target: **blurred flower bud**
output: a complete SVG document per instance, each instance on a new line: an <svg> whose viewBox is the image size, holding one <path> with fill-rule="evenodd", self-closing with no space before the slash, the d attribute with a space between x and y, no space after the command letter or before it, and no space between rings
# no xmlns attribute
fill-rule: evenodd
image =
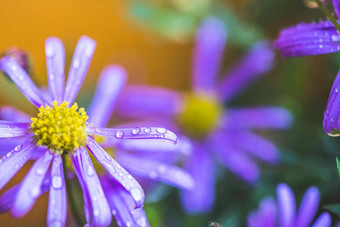
<svg viewBox="0 0 340 227"><path fill-rule="evenodd" d="M310 8L318 8L318 5L316 1L314 0L304 0L305 5ZM325 2L328 0L320 0L320 2Z"/></svg>

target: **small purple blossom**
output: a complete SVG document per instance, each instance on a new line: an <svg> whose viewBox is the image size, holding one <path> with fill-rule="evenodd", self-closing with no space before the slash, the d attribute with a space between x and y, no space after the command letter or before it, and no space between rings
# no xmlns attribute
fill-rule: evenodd
<svg viewBox="0 0 340 227"><path fill-rule="evenodd" d="M223 23L214 18L207 18L197 31L195 50L193 60L193 91L188 94L183 94L173 91L154 87L130 86L125 90L117 108L117 111L135 118L147 119L151 122L161 122L178 134L181 142L182 138L190 138L192 152L185 162L185 167L195 180L195 190L181 192L182 205L188 213L196 213L209 211L214 206L215 190L215 157L230 170L252 184L259 178L259 169L254 157L268 163L275 164L278 160L279 152L275 145L266 139L253 133L251 129L285 129L291 124L291 114L286 110L279 107L244 107L232 108L225 110L223 104L243 90L253 81L272 67L274 55L267 42L257 43L239 63L231 69L221 81L217 79L219 68L227 37L226 31Z"/></svg>
<svg viewBox="0 0 340 227"><path fill-rule="evenodd" d="M325 20L325 21L309 23L301 23L295 26L289 27L281 31L277 39L273 45L280 50L283 56L288 57L296 57L303 56L324 54L336 52L340 51L340 37L339 33L333 23L329 20ZM333 0L333 5L336 13L339 19L340 14L339 1L337 0Z"/></svg>
<svg viewBox="0 0 340 227"><path fill-rule="evenodd" d="M305 227L309 226L316 227L331 227L331 218L328 212L323 213L312 223L318 210L320 198L319 192L316 187L310 187L306 192L299 207L299 209L296 213L296 207L294 195L291 189L287 184L282 183L277 186L277 202L272 198L268 197L263 199L260 204L258 210L251 212L248 216L248 227L261 227L259 226L273 227L277 226L284 227Z"/></svg>
<svg viewBox="0 0 340 227"><path fill-rule="evenodd" d="M49 199L47 221L47 226L64 226L66 222L66 214L67 204L65 183L62 156L69 155L74 169L84 195L84 207L87 221L90 226L107 226L111 223L112 207L126 202L126 208L145 226L149 225L141 208L144 202L144 192L138 182L105 151L95 140L95 136L100 136L113 143L125 139L160 140L176 142L177 138L173 133L163 128L155 127L139 127L140 131L135 132L135 127L129 128L105 128L95 125L96 122L87 121L87 115L83 108L78 109L77 104L71 105L74 101L84 79L94 52L96 43L91 39L83 35L78 42L73 58L65 88L64 87L64 70L65 54L62 42L56 38L49 38L46 42L46 57L50 95L44 95L34 84L28 75L15 60L4 56L0 61L0 69L7 74L31 103L39 108L39 114L31 120L24 114L9 107L2 111L2 117L9 119L0 121L0 138L10 138L11 144L16 141L21 141L14 148L0 159L0 168L2 173L0 177L0 189L4 187L9 181L30 158L36 155L37 159L21 183L8 190L0 199L0 208L2 212L10 210L14 216L21 217L28 212L42 193L49 191ZM113 202L103 189L101 185L112 181L121 192L119 198L124 201L119 203ZM88 151L92 154L108 173L107 179L100 180L91 161ZM119 68L111 66L105 69L103 74L115 74L120 73ZM118 94L123 84L116 81L112 86ZM99 113L103 107L98 105L91 108L93 112L97 109ZM108 92L109 89L104 89L100 92ZM104 106L108 103L100 103ZM113 100L117 97L112 95Z"/></svg>

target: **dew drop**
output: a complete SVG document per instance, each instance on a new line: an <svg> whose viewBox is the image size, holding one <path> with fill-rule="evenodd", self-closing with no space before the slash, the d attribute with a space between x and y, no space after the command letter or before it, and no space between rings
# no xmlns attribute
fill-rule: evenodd
<svg viewBox="0 0 340 227"><path fill-rule="evenodd" d="M76 68L78 68L80 64L78 59L76 59L73 63L73 67Z"/></svg>
<svg viewBox="0 0 340 227"><path fill-rule="evenodd" d="M126 227L132 227L132 223L129 221L126 222Z"/></svg>
<svg viewBox="0 0 340 227"><path fill-rule="evenodd" d="M138 135L141 131L141 130L138 126L136 129L135 127L132 131L133 136L134 135Z"/></svg>
<svg viewBox="0 0 340 227"><path fill-rule="evenodd" d="M144 132L145 130L145 133L150 133L151 132L151 128L147 127L149 128L145 128Z"/></svg>
<svg viewBox="0 0 340 227"><path fill-rule="evenodd" d="M38 168L36 171L37 174L39 175L43 175L44 174L44 170L42 168Z"/></svg>
<svg viewBox="0 0 340 227"><path fill-rule="evenodd" d="M98 209L94 209L94 211L93 211L95 216L98 216L99 214L99 210Z"/></svg>
<svg viewBox="0 0 340 227"><path fill-rule="evenodd" d="M109 161L113 160L112 159L111 156L107 155L104 157Z"/></svg>
<svg viewBox="0 0 340 227"><path fill-rule="evenodd" d="M49 45L46 49L46 56L48 57L52 57L54 53L53 48L50 46Z"/></svg>
<svg viewBox="0 0 340 227"><path fill-rule="evenodd" d="M49 78L52 82L55 78L54 74L50 73L52 74L49 74Z"/></svg>
<svg viewBox="0 0 340 227"><path fill-rule="evenodd" d="M142 226L140 227L146 226L147 221L146 221L145 217L141 216L137 219L136 223L137 221L138 226Z"/></svg>
<svg viewBox="0 0 340 227"><path fill-rule="evenodd" d="M116 216L115 215L117 214L116 210L112 210L112 215Z"/></svg>
<svg viewBox="0 0 340 227"><path fill-rule="evenodd" d="M18 145L13 149L17 152L20 151L22 147L22 145Z"/></svg>
<svg viewBox="0 0 340 227"><path fill-rule="evenodd" d="M37 197L39 194L39 188L37 187L32 187L30 191L31 192L31 196L33 197Z"/></svg>
<svg viewBox="0 0 340 227"><path fill-rule="evenodd" d="M88 166L87 169L87 175L89 176L93 176L94 174L94 170L92 166Z"/></svg>
<svg viewBox="0 0 340 227"><path fill-rule="evenodd" d="M140 188L135 187L130 190L131 195L135 201L139 201L143 200L144 195L142 194L144 194Z"/></svg>
<svg viewBox="0 0 340 227"><path fill-rule="evenodd" d="M12 152L10 152L6 154L6 157L9 158L12 154Z"/></svg>
<svg viewBox="0 0 340 227"><path fill-rule="evenodd" d="M60 176L56 175L52 177L52 186L56 189L60 189L62 186L62 178Z"/></svg>
<svg viewBox="0 0 340 227"><path fill-rule="evenodd" d="M157 128L157 130L156 131L161 134L164 134L168 131L166 129L161 127L162 128Z"/></svg>
<svg viewBox="0 0 340 227"><path fill-rule="evenodd" d="M86 57L90 57L93 53L93 51L94 51L92 47L88 47L85 51L85 55Z"/></svg>
<svg viewBox="0 0 340 227"><path fill-rule="evenodd" d="M130 174L126 177L131 180L132 178L133 180L133 178Z"/></svg>
<svg viewBox="0 0 340 227"><path fill-rule="evenodd" d="M116 133L116 138L120 139L124 137L124 135L123 131L118 130Z"/></svg>

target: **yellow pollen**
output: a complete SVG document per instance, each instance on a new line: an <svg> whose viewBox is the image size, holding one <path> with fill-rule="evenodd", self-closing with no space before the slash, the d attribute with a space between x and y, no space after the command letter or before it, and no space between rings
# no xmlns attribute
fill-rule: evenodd
<svg viewBox="0 0 340 227"><path fill-rule="evenodd" d="M35 134L33 138L36 144L45 146L51 150L60 154L64 152L69 152L74 150L80 147L85 145L87 135L85 130L88 117L83 107L78 110L77 102L70 107L68 107L68 103L62 102L59 106L56 101L53 101L53 105L52 107L48 105L40 107L37 117L30 119L32 120L31 127L31 131Z"/></svg>
<svg viewBox="0 0 340 227"><path fill-rule="evenodd" d="M216 98L205 94L191 94L186 96L184 104L184 108L182 112L178 116L178 122L182 130L188 135L195 138L201 138L205 136L217 127L221 114L223 109Z"/></svg>

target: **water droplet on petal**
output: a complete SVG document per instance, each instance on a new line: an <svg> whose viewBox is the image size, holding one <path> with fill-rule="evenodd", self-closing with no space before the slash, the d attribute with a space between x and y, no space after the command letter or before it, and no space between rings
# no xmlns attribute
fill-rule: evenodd
<svg viewBox="0 0 340 227"><path fill-rule="evenodd" d="M73 63L73 67L76 68L78 68L80 64L79 62L80 61L76 59Z"/></svg>
<svg viewBox="0 0 340 227"><path fill-rule="evenodd" d="M161 134L164 134L168 131L166 129L161 127L162 128L157 128L157 130L156 131Z"/></svg>
<svg viewBox="0 0 340 227"><path fill-rule="evenodd" d="M54 53L53 47L49 46L47 47L45 52L47 57L52 57Z"/></svg>
<svg viewBox="0 0 340 227"><path fill-rule="evenodd" d="M44 169L40 168L39 167L36 171L37 174L39 175L43 175L44 173Z"/></svg>
<svg viewBox="0 0 340 227"><path fill-rule="evenodd" d="M137 220L136 223L137 221L138 226L142 226L140 227L146 226L146 224L147 222L145 217L144 216L140 216Z"/></svg>
<svg viewBox="0 0 340 227"><path fill-rule="evenodd" d="M37 197L39 194L39 188L37 187L32 187L30 191L31 192L31 196L33 197Z"/></svg>
<svg viewBox="0 0 340 227"><path fill-rule="evenodd" d="M116 210L112 210L112 215L116 216L115 215L117 214Z"/></svg>
<svg viewBox="0 0 340 227"><path fill-rule="evenodd" d="M94 174L94 168L92 166L88 166L87 169L87 175L89 176L93 176Z"/></svg>
<svg viewBox="0 0 340 227"><path fill-rule="evenodd" d="M132 223L129 221L126 222L126 227L132 227Z"/></svg>
<svg viewBox="0 0 340 227"><path fill-rule="evenodd" d="M61 188L63 183L62 182L62 178L60 176L56 175L52 177L52 185L55 189L59 189Z"/></svg>
<svg viewBox="0 0 340 227"><path fill-rule="evenodd" d="M124 135L123 131L118 130L116 133L116 138L120 139L124 137Z"/></svg>
<svg viewBox="0 0 340 227"><path fill-rule="evenodd" d="M145 133L150 133L151 132L151 128L147 127L149 128L145 128L144 132L145 130Z"/></svg>
<svg viewBox="0 0 340 227"><path fill-rule="evenodd" d="M12 154L12 152L10 152L6 154L6 157L9 158Z"/></svg>
<svg viewBox="0 0 340 227"><path fill-rule="evenodd" d="M132 133L134 135L138 135L141 131L142 130L138 127L134 129L133 128Z"/></svg>
<svg viewBox="0 0 340 227"><path fill-rule="evenodd" d="M109 161L113 160L112 159L111 156L107 155L104 157Z"/></svg>
<svg viewBox="0 0 340 227"><path fill-rule="evenodd" d="M99 210L98 209L94 209L93 213L94 213L95 216L98 216L99 214Z"/></svg>
<svg viewBox="0 0 340 227"><path fill-rule="evenodd" d="M135 201L139 201L143 200L144 194L142 190L143 189L137 188L139 187L135 187L130 190L131 195Z"/></svg>
<svg viewBox="0 0 340 227"><path fill-rule="evenodd" d="M20 151L22 147L22 145L18 145L13 149L17 152Z"/></svg>

